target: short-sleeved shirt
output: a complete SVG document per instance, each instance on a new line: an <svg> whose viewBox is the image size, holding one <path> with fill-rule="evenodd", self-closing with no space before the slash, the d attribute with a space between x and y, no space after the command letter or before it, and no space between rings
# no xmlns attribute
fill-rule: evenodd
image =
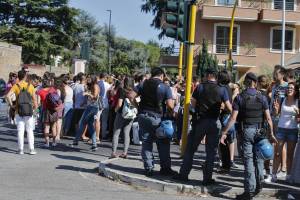
<svg viewBox="0 0 300 200"><path fill-rule="evenodd" d="M48 88L46 88L40 89L37 93L37 95L39 95L43 108L43 109L47 109L47 104L46 99L48 94L52 92L57 92L60 97L61 95L61 94L60 90L58 90L52 87Z"/></svg>
<svg viewBox="0 0 300 200"><path fill-rule="evenodd" d="M20 94L20 88L23 90L24 89L26 89L32 97L34 95L35 91L35 89L33 85L31 83L28 87L28 83L25 81L20 81L20 82L14 85L11 89L12 92L15 93L16 97L17 96ZM21 87L19 88L18 85Z"/></svg>
<svg viewBox="0 0 300 200"><path fill-rule="evenodd" d="M230 100L229 95L227 89L224 87L220 86L218 92L221 98L222 102L225 102ZM195 99L199 101L201 101L200 96L202 92L203 94L204 89L204 85L203 84L199 84L194 91L192 97ZM208 81L208 83L219 84L215 81Z"/></svg>
<svg viewBox="0 0 300 200"><path fill-rule="evenodd" d="M169 100L173 98L172 91L170 87L162 82L160 83L159 84L157 88L157 94L158 102L163 105L163 109L165 106L165 101ZM144 81L143 83L139 84L138 88L137 86L136 88L138 95L142 95L143 85ZM141 111L143 111L142 109Z"/></svg>
<svg viewBox="0 0 300 200"><path fill-rule="evenodd" d="M82 106L86 100L85 96L83 95L85 90L85 88L84 84L76 84L74 88L73 95L74 93L74 101L75 99L74 105L75 109L84 109L84 107Z"/></svg>
<svg viewBox="0 0 300 200"><path fill-rule="evenodd" d="M12 91L15 95L17 98L20 93L20 87L22 91L23 89L27 90L30 95L33 96L35 93L35 89L33 85L28 83L25 81L21 81L16 84L14 85L13 86L10 91ZM18 112L17 109L16 112Z"/></svg>
<svg viewBox="0 0 300 200"><path fill-rule="evenodd" d="M239 95L234 99L233 104L233 110L235 111L239 111L241 107L243 104L243 100L241 96L242 95ZM267 100L266 96L262 95L262 102L264 111L268 110L269 108L268 100ZM250 95L255 95L257 92L258 91L254 88L247 88L245 92Z"/></svg>

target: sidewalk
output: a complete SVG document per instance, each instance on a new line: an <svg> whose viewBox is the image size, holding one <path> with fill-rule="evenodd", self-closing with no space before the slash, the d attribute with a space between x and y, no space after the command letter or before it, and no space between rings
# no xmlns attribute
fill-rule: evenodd
<svg viewBox="0 0 300 200"><path fill-rule="evenodd" d="M99 165L99 174L113 180L126 183L138 188L147 188L172 194L183 194L181 193L203 196L211 195L219 197L234 196L237 194L243 193L243 167L239 161L238 164L238 168L233 170L228 174L218 174L215 169L213 178L218 182L214 186L206 187L202 187L202 172L201 165L204 161L203 157L205 153L201 151L195 155L193 170L191 172L189 178L190 181L184 184L173 180L169 177L159 176L159 167L158 160L155 160L156 166L154 176L149 178L144 175L144 170L142 161L140 156L130 156L126 159L117 158L101 161ZM296 199L300 199L300 187L288 185L282 180L280 180L275 184L265 184L262 193L259 195L272 196L285 196L288 194L292 194ZM173 152L172 156L172 166L173 170L179 171L180 165L182 161L179 157L179 154ZM138 152L133 152L137 155Z"/></svg>

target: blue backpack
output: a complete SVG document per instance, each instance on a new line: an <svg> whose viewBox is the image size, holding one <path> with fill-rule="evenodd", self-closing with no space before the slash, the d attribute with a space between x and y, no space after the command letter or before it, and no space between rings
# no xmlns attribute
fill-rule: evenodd
<svg viewBox="0 0 300 200"><path fill-rule="evenodd" d="M61 103L61 99L58 93L56 92L58 91L52 91L48 93L46 97L46 101L47 109L52 110L54 111Z"/></svg>

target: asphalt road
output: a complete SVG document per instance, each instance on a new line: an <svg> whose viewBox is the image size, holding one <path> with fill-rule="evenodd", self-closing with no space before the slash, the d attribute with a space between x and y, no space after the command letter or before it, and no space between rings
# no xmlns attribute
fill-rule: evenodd
<svg viewBox="0 0 300 200"><path fill-rule="evenodd" d="M173 200L198 199L200 197L179 195L173 195L141 189L137 189L125 184L114 182L97 175L96 169L100 160L107 159L111 151L110 143L103 143L96 153L89 151L89 145L85 144L81 144L78 148L74 149L67 146L71 141L69 140L63 140L61 144L54 148L46 149L41 148L43 141L41 137L36 136L36 149L39 154L32 156L28 154L27 144L25 144L25 155L20 155L16 154L17 146L16 127L11 125L7 124L5 107L0 106L0 196L0 200L39 200L43 199L50 200L92 200L96 199L107 200L154 200ZM206 199L221 199L219 198L207 197ZM140 147L131 147L135 149Z"/></svg>

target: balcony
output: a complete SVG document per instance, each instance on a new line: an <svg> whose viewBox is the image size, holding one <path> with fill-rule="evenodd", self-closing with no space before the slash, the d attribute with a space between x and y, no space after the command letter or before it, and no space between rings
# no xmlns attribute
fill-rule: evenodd
<svg viewBox="0 0 300 200"><path fill-rule="evenodd" d="M202 18L205 19L225 20L230 20L231 18L232 11L232 7L219 6L207 5L203 5L202 10ZM258 16L259 10L254 8L250 8L238 7L236 8L235 19L237 21L246 21L250 22L259 20L258 19Z"/></svg>
<svg viewBox="0 0 300 200"><path fill-rule="evenodd" d="M263 9L261 12L261 18L260 16L261 22L268 23L276 23L281 24L282 22L282 10L273 9ZM296 25L297 24L300 22L300 12L296 11L286 11L286 24Z"/></svg>

